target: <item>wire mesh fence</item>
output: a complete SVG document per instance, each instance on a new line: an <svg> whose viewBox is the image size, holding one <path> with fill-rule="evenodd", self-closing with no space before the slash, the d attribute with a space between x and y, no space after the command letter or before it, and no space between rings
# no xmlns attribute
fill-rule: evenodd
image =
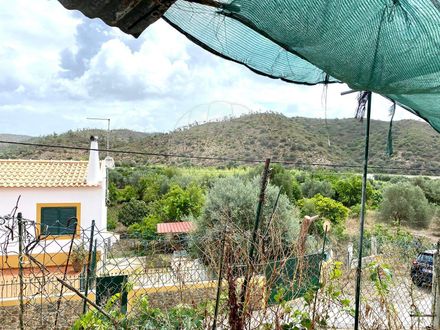
<svg viewBox="0 0 440 330"><path fill-rule="evenodd" d="M80 228L60 237L44 235L35 221L13 216L0 218L1 265L0 288L0 329L68 329L205 329L214 327L220 329L301 329L324 328L345 329L354 328L354 299L357 258L356 244L336 240L331 236L326 239L317 239L305 249L298 241L291 249L280 243L277 232L270 233L270 239L260 234L255 247L257 257L251 261L248 254L251 241L242 239L251 236L236 235L237 228L226 228L211 242L200 242L185 234L164 236L153 240L131 235L119 236L95 227ZM435 289L432 284L435 278L434 257L438 251L436 247L405 238L380 236L368 238L363 261L360 322L361 329L425 329L433 324L435 305Z"/></svg>

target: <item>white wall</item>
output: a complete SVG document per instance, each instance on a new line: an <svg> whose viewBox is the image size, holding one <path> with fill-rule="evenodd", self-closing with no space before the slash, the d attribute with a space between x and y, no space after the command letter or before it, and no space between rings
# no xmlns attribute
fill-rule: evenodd
<svg viewBox="0 0 440 330"><path fill-rule="evenodd" d="M52 188L6 188L0 187L0 217L9 214L17 202L17 198L21 195L17 212L22 212L23 218L35 221L37 218L37 204L42 203L81 203L80 222L81 228L90 228L92 220L95 220L97 230L105 233L107 224L107 208L105 202L105 184L97 187L74 187ZM49 244L46 248L46 252L56 252L60 250L59 245L67 245L62 250L66 250L68 244L68 240L58 240L64 242L53 242L51 245L48 239L44 244ZM16 236L13 243L6 249L11 253L16 253L17 247ZM5 234L0 231L0 244L4 242L5 238ZM4 229L0 222L0 230ZM5 251L0 251L0 255L2 255ZM17 233L17 228L13 231ZM87 232L85 236L90 236Z"/></svg>
<svg viewBox="0 0 440 330"><path fill-rule="evenodd" d="M101 187L64 187L62 188L0 188L0 215L2 216L10 213L15 205L18 198L21 194L21 197L18 206L18 212L22 212L24 218L32 220L36 220L37 216L37 203L81 203L80 223L81 227L89 227L94 219L98 228L105 229L106 225L105 192L103 192Z"/></svg>

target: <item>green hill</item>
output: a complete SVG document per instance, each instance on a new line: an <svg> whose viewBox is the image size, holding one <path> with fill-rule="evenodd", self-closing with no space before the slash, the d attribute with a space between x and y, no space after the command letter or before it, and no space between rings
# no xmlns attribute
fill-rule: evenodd
<svg viewBox="0 0 440 330"><path fill-rule="evenodd" d="M363 160L364 124L354 119L329 119L326 126L325 119L316 119L296 117L290 118L280 114L266 113L248 115L219 122L214 122L197 125L167 133L148 134L126 130L112 130L111 135L111 149L173 154L186 154L210 157L221 157L245 159L263 159L267 157L303 163L313 163L361 165ZM440 168L440 155L437 151L440 144L440 135L424 122L409 120L396 121L393 128L394 148L395 154L390 158L385 154L389 122L373 120L371 128L371 143L370 159L372 165L387 167L401 167L412 169ZM82 159L87 159L87 153L83 151L11 146L0 150L0 157L5 158ZM89 135L101 136L101 148L105 147L106 131L96 130L79 130L57 135L52 135L29 139L29 141L47 144L60 144L87 147ZM145 157L136 155L112 154L117 162L131 163L160 162L168 164L229 165L235 162L206 160L202 161L175 158Z"/></svg>
<svg viewBox="0 0 440 330"><path fill-rule="evenodd" d="M32 137L30 136L25 135L7 134L1 134L0 132L0 140L16 142L19 142L28 140ZM5 144L0 143L0 150L3 148L7 148L8 146L9 145Z"/></svg>

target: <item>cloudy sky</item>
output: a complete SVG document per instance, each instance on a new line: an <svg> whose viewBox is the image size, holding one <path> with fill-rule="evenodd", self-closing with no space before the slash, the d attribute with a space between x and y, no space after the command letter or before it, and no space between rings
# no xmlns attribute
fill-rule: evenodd
<svg viewBox="0 0 440 330"><path fill-rule="evenodd" d="M124 34L117 29L108 27L99 20L90 20L78 12L65 10L56 0L0 0L0 133L39 135L87 127L106 127L104 122L90 122L86 117L100 117L111 118L112 128L128 128L141 131L167 131L194 121L198 122L254 111L272 110L290 116L325 117L322 86L311 87L295 85L257 75L246 68L215 56L195 45L163 21L155 23L137 39ZM344 85L329 86L327 102L327 118L342 118L353 117L356 105L355 95L340 96L340 92L349 89ZM390 103L378 96L373 103L373 118L387 120ZM415 118L400 108L395 118Z"/></svg>

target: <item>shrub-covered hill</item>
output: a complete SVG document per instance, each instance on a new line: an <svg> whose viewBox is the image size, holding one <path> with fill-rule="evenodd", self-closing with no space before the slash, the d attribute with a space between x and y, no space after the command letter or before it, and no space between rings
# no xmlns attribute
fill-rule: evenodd
<svg viewBox="0 0 440 330"><path fill-rule="evenodd" d="M269 113L247 115L219 122L213 122L197 125L167 133L159 133L149 134L127 130L112 130L111 135L111 148L123 150L140 151L155 153L184 154L213 157L224 157L244 159L262 159L269 157L297 162L360 165L363 159L363 144L364 124L354 119L327 119L327 125L324 119L317 119L296 117L290 118L280 114ZM371 164L379 166L413 168L440 168L440 154L437 149L440 144L440 135L424 122L411 120L396 121L393 127L394 155L390 158L385 154L389 122L372 120L370 154ZM10 146L0 148L0 158L87 159L87 153L82 151ZM105 147L105 131L95 130L78 130L56 135L51 135L30 139L29 141L47 144L60 144L87 147L90 134L101 136L101 148ZM135 155L113 154L116 162L162 162L170 164L230 165L234 162L134 156Z"/></svg>

